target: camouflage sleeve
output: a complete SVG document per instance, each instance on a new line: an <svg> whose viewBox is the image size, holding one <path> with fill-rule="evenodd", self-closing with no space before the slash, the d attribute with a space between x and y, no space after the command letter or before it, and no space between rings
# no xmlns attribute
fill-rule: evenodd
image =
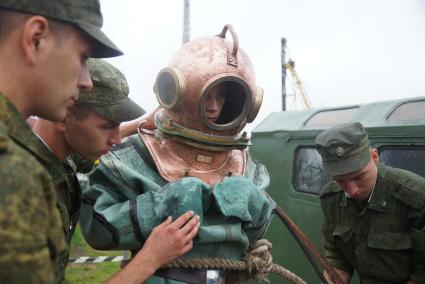
<svg viewBox="0 0 425 284"><path fill-rule="evenodd" d="M53 283L57 254L66 249L59 215L56 206L56 196L47 174L36 161L24 154L20 155L10 151L6 153L0 153L0 283L7 283L11 281L15 283Z"/></svg>
<svg viewBox="0 0 425 284"><path fill-rule="evenodd" d="M323 227L323 236L324 252L324 256L331 266L342 270L347 272L351 275L354 271L354 270L345 260L344 256L341 254L331 238L329 236L329 228L330 227L325 224Z"/></svg>
<svg viewBox="0 0 425 284"><path fill-rule="evenodd" d="M415 272L411 277L416 280L417 283L425 283L425 205L421 209L410 214L409 218L410 224L409 229L413 246L413 256L414 260ZM423 198L425 202L425 194Z"/></svg>
<svg viewBox="0 0 425 284"><path fill-rule="evenodd" d="M347 272L351 275L354 271L353 267L351 267L339 250L335 244L332 235L333 227L329 218L333 214L331 210L332 205L327 203L326 196L325 198L321 197L321 202L322 210L324 217L324 223L322 229L323 242L324 250L324 256L331 266L342 270Z"/></svg>

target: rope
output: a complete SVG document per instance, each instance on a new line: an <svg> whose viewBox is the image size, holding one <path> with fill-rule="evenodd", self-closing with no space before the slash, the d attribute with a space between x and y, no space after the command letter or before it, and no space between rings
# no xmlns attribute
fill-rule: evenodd
<svg viewBox="0 0 425 284"><path fill-rule="evenodd" d="M266 280L263 278L258 279L259 277L255 275L256 271L251 268L253 267L248 267L247 263L241 260L240 261L217 258L180 258L164 267L167 268L175 268L198 269L215 269L237 271L245 271L249 273L249 278L259 280ZM274 273L283 278L293 283L298 284L305 284L308 283L292 272L281 266L273 263L269 272Z"/></svg>
<svg viewBox="0 0 425 284"><path fill-rule="evenodd" d="M267 276L269 273L273 273L295 284L306 284L306 282L294 273L279 265L272 263L272 259L270 251L272 244L266 240L260 240L250 247L245 258L242 260L233 260L218 258L179 258L163 268L175 268L198 269L214 269L227 270L246 273L241 276L245 279L254 279L258 281L264 281L268 282Z"/></svg>

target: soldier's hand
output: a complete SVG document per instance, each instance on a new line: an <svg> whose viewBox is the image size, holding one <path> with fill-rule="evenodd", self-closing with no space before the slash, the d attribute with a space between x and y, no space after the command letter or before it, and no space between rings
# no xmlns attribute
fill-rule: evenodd
<svg viewBox="0 0 425 284"><path fill-rule="evenodd" d="M161 108L159 107L158 107L152 112L144 115L136 119L129 121L124 122L120 124L120 137L123 138L137 133L138 132L138 128L152 130L156 128L154 121L154 116L156 112Z"/></svg>
<svg viewBox="0 0 425 284"><path fill-rule="evenodd" d="M180 256L192 249L193 243L193 239L196 235L200 226L199 216L194 215L193 211L188 211L173 222L171 217L168 217L166 221L155 227L145 243L145 244L141 251L147 255L151 256L154 264L158 268L171 262Z"/></svg>

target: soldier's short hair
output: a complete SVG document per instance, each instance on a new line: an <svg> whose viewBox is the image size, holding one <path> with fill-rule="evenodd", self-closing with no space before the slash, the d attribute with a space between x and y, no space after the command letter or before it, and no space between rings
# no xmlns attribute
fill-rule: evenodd
<svg viewBox="0 0 425 284"><path fill-rule="evenodd" d="M69 112L69 114L67 115L74 117L75 119L76 120L80 122L87 118L90 113L91 112L95 112L88 106L74 105Z"/></svg>
<svg viewBox="0 0 425 284"><path fill-rule="evenodd" d="M28 19L29 15L28 14L20 13L18 12L0 8L0 42L4 41L15 29L27 19Z"/></svg>
<svg viewBox="0 0 425 284"><path fill-rule="evenodd" d="M7 9L0 8L0 43L4 41L8 36L27 20L35 14L28 13L24 13ZM46 18L49 24L49 28L52 34L54 35L56 44L59 45L64 37L66 36L68 30L68 26L58 21Z"/></svg>

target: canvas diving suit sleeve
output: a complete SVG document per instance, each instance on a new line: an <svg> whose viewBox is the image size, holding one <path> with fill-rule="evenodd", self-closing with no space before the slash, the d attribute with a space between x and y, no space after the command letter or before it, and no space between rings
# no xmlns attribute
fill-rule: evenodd
<svg viewBox="0 0 425 284"><path fill-rule="evenodd" d="M145 177L141 176L136 181L130 177L135 175L134 171L130 168L126 167L112 154L108 154L102 157L100 165L90 174L90 187L86 189L83 193L80 222L81 229L86 240L91 246L97 249L139 249L143 244L146 236L142 235L138 228L138 222L135 211L136 208L135 203L138 196L143 193L146 188L151 188L160 189L161 187ZM127 175L120 175L123 171Z"/></svg>
<svg viewBox="0 0 425 284"><path fill-rule="evenodd" d="M96 249L128 249L132 250L140 248L155 226L160 225L169 215L175 219L187 211L192 210L202 218L204 211L209 209L211 190L208 185L196 178L186 178L167 184L163 187L146 174L146 170L143 175L128 167L113 155L109 154L101 158L101 163L90 175L91 186L83 192L83 198L80 222L82 231L88 243Z"/></svg>
<svg viewBox="0 0 425 284"><path fill-rule="evenodd" d="M254 186L257 187L258 194L262 197L259 200L263 201L262 212L261 217L258 219L262 222L258 222L256 226L247 226L246 229L250 237L251 243L263 237L271 221L273 211L276 207L276 204L272 198L265 193L270 183L270 178L267 170L265 166L260 163L248 152L247 168L244 176L247 180L251 181Z"/></svg>

